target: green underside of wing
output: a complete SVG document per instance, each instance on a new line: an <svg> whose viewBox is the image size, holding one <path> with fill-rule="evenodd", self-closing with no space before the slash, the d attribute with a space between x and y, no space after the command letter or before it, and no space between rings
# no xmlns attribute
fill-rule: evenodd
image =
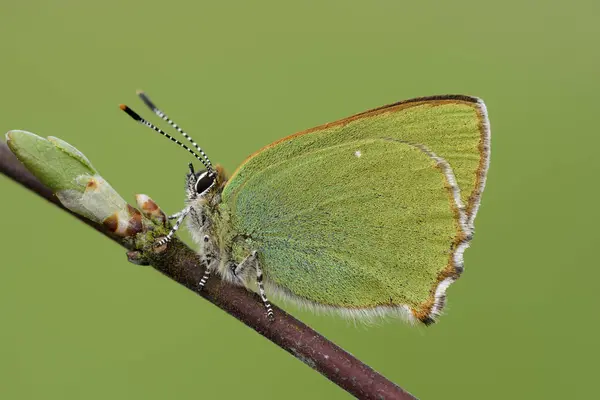
<svg viewBox="0 0 600 400"><path fill-rule="evenodd" d="M298 296L320 304L348 308L367 308L383 305L407 304L415 308L428 299L440 273L447 265L458 229L445 176L430 157L416 147L393 140L364 138L358 130L345 130L346 140L341 144L338 135L324 137L319 133L308 134L280 144L253 158L224 193L223 211L230 216L234 231L251 238L242 245L259 251L261 263L268 279ZM319 140L303 139L318 134Z"/></svg>

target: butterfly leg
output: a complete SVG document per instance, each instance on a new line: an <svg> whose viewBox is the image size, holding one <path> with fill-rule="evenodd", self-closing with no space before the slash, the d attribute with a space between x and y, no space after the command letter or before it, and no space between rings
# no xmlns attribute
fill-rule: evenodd
<svg viewBox="0 0 600 400"><path fill-rule="evenodd" d="M259 294L267 312L267 316L269 320L274 320L274 317L271 305L266 295L263 282L263 274L259 264L257 251L253 251L252 254L245 258L241 263L237 265L233 271L234 275L243 283L247 282L249 271L253 269L256 271L256 280L259 291Z"/></svg>
<svg viewBox="0 0 600 400"><path fill-rule="evenodd" d="M211 274L214 268L218 265L218 261L215 244L211 241L209 235L204 235L201 253L201 258L205 268L204 274L199 283L198 284L200 292L203 289Z"/></svg>
<svg viewBox="0 0 600 400"><path fill-rule="evenodd" d="M212 270L211 264L207 262L205 265L205 271L203 276L198 284L198 290L201 291L204 287L206 283L210 277Z"/></svg>
<svg viewBox="0 0 600 400"><path fill-rule="evenodd" d="M181 216L185 209L183 210L182 210L176 213L169 216L168 217L169 220L171 220L179 218Z"/></svg>
<svg viewBox="0 0 600 400"><path fill-rule="evenodd" d="M171 241L174 235L189 212L190 211L190 207L188 206L179 213L178 212L179 216L175 224L166 237L162 239L158 240L156 245L159 246L166 244Z"/></svg>
<svg viewBox="0 0 600 400"><path fill-rule="evenodd" d="M259 293L265 307L267 311L267 317L270 321L274 321L274 316L271 305L266 295L263 282L263 275L261 267L260 269L260 264L257 259L256 264L256 272L257 284L259 289ZM254 256L257 252L253 252Z"/></svg>

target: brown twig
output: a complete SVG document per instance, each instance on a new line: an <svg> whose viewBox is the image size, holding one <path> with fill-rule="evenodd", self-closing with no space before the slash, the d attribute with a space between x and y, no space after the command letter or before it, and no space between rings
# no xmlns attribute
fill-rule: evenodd
<svg viewBox="0 0 600 400"><path fill-rule="evenodd" d="M325 376L339 386L360 399L414 399L414 397L315 331L274 305L275 321L271 323L266 317L263 305L258 295L243 288L228 284L220 279L211 279L201 292L197 292L198 283L203 275L203 270L194 251L178 240L169 243L168 249L151 260L150 264L160 272L198 294L228 313ZM4 143L0 143L0 172L73 215L123 246L128 247L122 239L113 235L101 226L65 209L50 189L37 180L18 160Z"/></svg>

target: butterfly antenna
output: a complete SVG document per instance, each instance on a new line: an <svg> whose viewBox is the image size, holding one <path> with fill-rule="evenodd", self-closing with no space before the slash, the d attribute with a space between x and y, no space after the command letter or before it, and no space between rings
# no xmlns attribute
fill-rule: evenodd
<svg viewBox="0 0 600 400"><path fill-rule="evenodd" d="M163 131L159 128L154 125L141 117L129 107L121 103L120 109L127 113L131 118L140 123L150 128L174 142L182 147L192 154L196 158L211 172L213 172L212 165L193 151L193 150L175 138L168 134Z"/></svg>
<svg viewBox="0 0 600 400"><path fill-rule="evenodd" d="M186 138L201 155L209 166L209 171L213 172L212 164L209 159L205 153L193 139L162 111L155 105L143 91L137 91L138 95L145 104L158 116L164 120Z"/></svg>

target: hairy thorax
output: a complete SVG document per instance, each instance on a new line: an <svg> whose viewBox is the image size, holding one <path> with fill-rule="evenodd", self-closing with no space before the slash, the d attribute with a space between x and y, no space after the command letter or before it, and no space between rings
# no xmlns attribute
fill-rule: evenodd
<svg viewBox="0 0 600 400"><path fill-rule="evenodd" d="M227 205L221 202L221 195L227 181L223 168L217 165L217 178L214 186L206 196L188 199L188 205L191 206L190 216L187 220L187 226L195 243L199 245L198 254L210 265L212 270L218 272L225 280L239 284L246 285L244 277L236 276L233 272L235 266L252 253L250 240L235 230Z"/></svg>

